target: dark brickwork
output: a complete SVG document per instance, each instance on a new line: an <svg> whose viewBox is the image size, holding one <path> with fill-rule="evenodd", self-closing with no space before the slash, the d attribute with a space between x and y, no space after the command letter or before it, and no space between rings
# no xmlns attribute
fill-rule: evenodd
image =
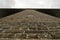
<svg viewBox="0 0 60 40"><path fill-rule="evenodd" d="M21 23L23 22L18 23L20 22L13 23L9 23L5 22L6 23L0 23L0 38L3 38L1 37L6 38L37 38L35 39L42 38L55 38L55 36L60 38L59 33L60 35L60 29L59 31L60 27L57 27L57 25L60 26L60 23L56 23L52 22L53 23L40 22L39 23L35 22L29 22ZM53 24L53 25L52 26L52 24ZM44 34L45 34L45 35L44 36Z"/></svg>

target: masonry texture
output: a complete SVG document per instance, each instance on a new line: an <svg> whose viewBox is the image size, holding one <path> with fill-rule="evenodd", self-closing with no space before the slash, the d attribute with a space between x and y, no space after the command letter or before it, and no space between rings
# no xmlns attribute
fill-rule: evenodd
<svg viewBox="0 0 60 40"><path fill-rule="evenodd" d="M16 40L23 39L32 39L30 40L37 39L60 39L60 19L46 14L39 12L38 12L34 10L24 10L24 11L11 15L0 19L0 38L4 38L8 39L8 38L13 40L14 38L15 40L18 39Z"/></svg>

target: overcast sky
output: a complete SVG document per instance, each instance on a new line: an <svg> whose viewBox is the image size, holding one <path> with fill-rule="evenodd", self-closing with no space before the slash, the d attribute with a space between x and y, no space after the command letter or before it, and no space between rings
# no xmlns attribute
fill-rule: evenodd
<svg viewBox="0 0 60 40"><path fill-rule="evenodd" d="M59 7L60 9L60 0L0 0L0 9L2 7L15 8L46 8Z"/></svg>

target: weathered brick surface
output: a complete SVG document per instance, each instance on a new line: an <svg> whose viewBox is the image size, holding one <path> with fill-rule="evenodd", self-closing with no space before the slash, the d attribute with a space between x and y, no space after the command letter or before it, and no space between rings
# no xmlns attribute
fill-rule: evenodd
<svg viewBox="0 0 60 40"><path fill-rule="evenodd" d="M46 14L45 14L32 10L27 10L20 12L16 14L3 18L0 19L0 38L11 38L19 40L20 39L60 39L60 19L58 18L52 17L54 16L50 16Z"/></svg>

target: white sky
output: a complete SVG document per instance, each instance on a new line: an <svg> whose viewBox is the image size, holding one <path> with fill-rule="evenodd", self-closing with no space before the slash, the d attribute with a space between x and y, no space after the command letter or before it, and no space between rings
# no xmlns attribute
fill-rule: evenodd
<svg viewBox="0 0 60 40"><path fill-rule="evenodd" d="M9 8L51 8L56 7L60 8L60 0L0 0L0 8L8 7Z"/></svg>

